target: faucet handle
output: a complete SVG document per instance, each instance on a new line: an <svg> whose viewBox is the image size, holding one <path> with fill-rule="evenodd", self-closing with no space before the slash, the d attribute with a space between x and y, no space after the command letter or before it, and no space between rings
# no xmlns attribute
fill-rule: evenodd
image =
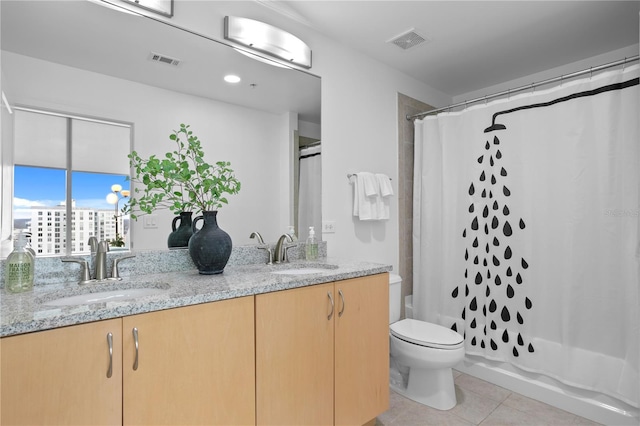
<svg viewBox="0 0 640 426"><path fill-rule="evenodd" d="M120 262L121 261L127 259L136 257L136 255L132 254L133 255L128 255L124 256L114 259L112 267L112 272L110 280L122 280L122 279L119 275L119 271L118 266Z"/></svg>
<svg viewBox="0 0 640 426"><path fill-rule="evenodd" d="M105 253L110 251L109 244L109 243L110 242L102 240L104 241L100 241L97 246L97 252L103 252Z"/></svg>
<svg viewBox="0 0 640 426"><path fill-rule="evenodd" d="M98 245L98 241L96 237L95 236L91 236L88 240L88 244L89 244L91 252L94 253L97 251Z"/></svg>
<svg viewBox="0 0 640 426"><path fill-rule="evenodd" d="M93 281L91 278L89 266L88 262L86 260L73 258L62 258L61 261L66 262L77 263L81 265L81 278L78 284L85 284Z"/></svg>
<svg viewBox="0 0 640 426"><path fill-rule="evenodd" d="M267 244L263 244L256 247L259 249L263 249L267 251L268 258L267 265L272 265L273 263L273 251L271 247Z"/></svg>
<svg viewBox="0 0 640 426"><path fill-rule="evenodd" d="M298 246L298 244L291 244L289 245L285 245L284 248L284 258L283 262L286 263L290 262L289 261L288 252L289 249L294 248Z"/></svg>

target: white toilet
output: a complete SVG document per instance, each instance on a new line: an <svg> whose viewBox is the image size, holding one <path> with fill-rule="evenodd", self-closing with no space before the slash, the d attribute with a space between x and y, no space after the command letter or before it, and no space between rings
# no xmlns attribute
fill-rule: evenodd
<svg viewBox="0 0 640 426"><path fill-rule="evenodd" d="M408 367L409 371L406 386L400 385L395 381L391 381L391 388L398 393L419 403L441 410L448 410L456 406L456 397L453 378L452 367L463 360L465 351L463 336L448 328L435 324L408 318L400 321L401 277L395 274L390 274L389 282L390 294L390 349L392 365L396 363Z"/></svg>

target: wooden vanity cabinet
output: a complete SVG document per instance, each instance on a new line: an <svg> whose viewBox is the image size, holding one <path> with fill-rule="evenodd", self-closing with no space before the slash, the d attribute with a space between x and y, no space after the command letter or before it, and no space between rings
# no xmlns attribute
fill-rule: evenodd
<svg viewBox="0 0 640 426"><path fill-rule="evenodd" d="M120 319L115 319L2 338L0 342L1 367L0 371L1 391L0 424L5 425L71 425L120 424L122 419L122 328ZM112 334L112 364L111 377L107 376L110 363L109 347L107 337L108 333Z"/></svg>
<svg viewBox="0 0 640 426"><path fill-rule="evenodd" d="M123 318L124 347L123 384L123 424L128 425L251 425L255 423L254 305L252 296L132 316ZM133 332L135 327L138 337L137 365L135 370L136 350Z"/></svg>
<svg viewBox="0 0 640 426"><path fill-rule="evenodd" d="M386 410L389 400L388 273L260 295L256 296L256 404L258 425L331 425L362 425Z"/></svg>
<svg viewBox="0 0 640 426"><path fill-rule="evenodd" d="M246 297L167 310L4 338L0 340L1 368L1 397L0 424L5 425L119 425L181 425L190 424L223 425L255 425L254 297ZM108 333L112 333L113 340L112 376L107 378L109 362ZM132 329L138 329L138 366L134 371L136 351Z"/></svg>

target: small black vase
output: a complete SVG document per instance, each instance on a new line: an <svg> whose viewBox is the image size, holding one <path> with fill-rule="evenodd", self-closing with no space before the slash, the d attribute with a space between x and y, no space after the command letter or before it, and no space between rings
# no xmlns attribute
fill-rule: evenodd
<svg viewBox="0 0 640 426"><path fill-rule="evenodd" d="M172 225L172 233L169 234L168 239L168 249L181 248L187 248L190 239L193 233L192 228L192 212L182 212L177 216L173 218ZM177 228L176 225L177 221L181 222Z"/></svg>
<svg viewBox="0 0 640 426"><path fill-rule="evenodd" d="M190 255L200 274L210 275L222 273L229 259L232 249L232 242L230 237L224 230L220 229L217 223L217 211L204 211L203 216L199 216L194 219L192 225L193 234L190 239L188 245ZM200 219L204 220L204 224L200 230L196 229L196 224Z"/></svg>

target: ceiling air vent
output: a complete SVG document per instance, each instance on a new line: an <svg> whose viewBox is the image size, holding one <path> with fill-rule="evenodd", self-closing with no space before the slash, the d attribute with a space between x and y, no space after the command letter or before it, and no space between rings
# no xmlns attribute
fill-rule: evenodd
<svg viewBox="0 0 640 426"><path fill-rule="evenodd" d="M387 42L395 45L404 50L408 50L429 40L425 37L424 37L417 33L415 29L411 29L387 41Z"/></svg>
<svg viewBox="0 0 640 426"><path fill-rule="evenodd" d="M150 60L175 66L179 65L181 61L178 59L169 57L169 56L164 55L152 52L151 52L149 56Z"/></svg>

